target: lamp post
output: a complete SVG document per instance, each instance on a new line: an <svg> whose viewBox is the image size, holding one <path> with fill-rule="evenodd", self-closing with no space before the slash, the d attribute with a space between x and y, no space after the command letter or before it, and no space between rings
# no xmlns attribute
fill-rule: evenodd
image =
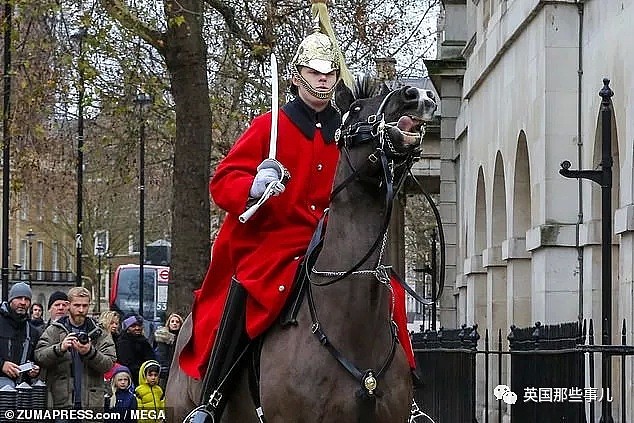
<svg viewBox="0 0 634 423"><path fill-rule="evenodd" d="M28 283L30 287L32 280L32 242L36 235L30 227L26 235L28 246L29 261L28 266Z"/></svg>
<svg viewBox="0 0 634 423"><path fill-rule="evenodd" d="M77 197L76 230L75 241L76 247L76 277L75 286L81 286L82 282L82 257L83 253L82 249L83 237L83 153L84 131L84 123L83 108L85 89L85 80L83 68L83 40L87 33L87 28L82 26L79 30L71 35L71 43L75 45L78 56L77 68L78 74L78 89L77 112L78 116L77 123L77 163L76 167L77 179Z"/></svg>
<svg viewBox="0 0 634 423"><path fill-rule="evenodd" d="M109 303L110 296L109 296L111 281L112 275L111 277L112 267L112 259L114 255L111 251L107 251L105 255L107 262L107 267L108 271L107 276L107 283L104 288L105 293L107 302Z"/></svg>
<svg viewBox="0 0 634 423"><path fill-rule="evenodd" d="M10 111L11 75L11 50L13 2L5 0L4 5L4 42L3 99L3 146L2 175L3 173L2 192L2 269L2 301L8 300L9 282L9 229L10 173L10 144L11 140L10 123L11 109Z"/></svg>
<svg viewBox="0 0 634 423"><path fill-rule="evenodd" d="M566 178L579 178L588 179L601 185L602 198L602 209L601 213L602 225L602 282L601 286L602 338L602 345L607 346L612 344L611 332L612 318L612 280L612 203L611 199L612 183L612 171L613 161L611 149L612 145L612 103L611 98L614 94L609 86L610 80L606 78L602 80L604 85L598 94L602 99L600 108L601 120L602 153L601 170L570 170L571 165L569 161L562 162L559 173ZM604 395L611 390L611 356L604 350L602 354L602 388ZM599 423L613 423L611 401L602 401L602 415Z"/></svg>
<svg viewBox="0 0 634 423"><path fill-rule="evenodd" d="M144 316L143 312L144 290L144 207L145 161L145 113L152 102L151 95L141 92L136 95L134 102L138 109L140 119L139 140L139 230L139 315Z"/></svg>
<svg viewBox="0 0 634 423"><path fill-rule="evenodd" d="M96 246L98 261L97 285L96 304L96 312L100 314L101 296L101 262L103 254L105 249L104 245L99 241Z"/></svg>

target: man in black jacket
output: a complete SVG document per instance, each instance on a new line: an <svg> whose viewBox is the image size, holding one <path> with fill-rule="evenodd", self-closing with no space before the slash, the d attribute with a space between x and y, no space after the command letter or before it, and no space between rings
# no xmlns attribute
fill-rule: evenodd
<svg viewBox="0 0 634 423"><path fill-rule="evenodd" d="M122 332L116 344L117 358L119 363L129 368L132 374L132 379L136 387L139 383L139 373L142 363L148 360L156 360L156 355L149 341L143 334L143 318L137 315L133 315L124 319L122 323Z"/></svg>
<svg viewBox="0 0 634 423"><path fill-rule="evenodd" d="M31 366L27 363L32 363L34 359L34 351L40 332L30 324L28 312L31 303L32 291L27 284L21 282L16 284L10 289L7 302L3 302L0 306L0 387L8 385L13 387L27 376L27 381L39 375L39 367L35 365Z"/></svg>

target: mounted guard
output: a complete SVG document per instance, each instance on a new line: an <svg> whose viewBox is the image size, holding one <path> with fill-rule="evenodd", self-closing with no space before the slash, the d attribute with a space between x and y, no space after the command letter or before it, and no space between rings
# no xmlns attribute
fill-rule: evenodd
<svg viewBox="0 0 634 423"><path fill-rule="evenodd" d="M339 157L336 133L341 124L340 112L331 101L339 80L353 84L330 24L324 0L313 0L312 11L319 25L300 44L290 66L291 81L290 92L296 97L277 111L276 83L272 84L274 90L272 111L256 118L236 142L226 157L218 166L210 184L210 193L217 205L228 212L213 247L212 260L202 285L196 292L190 322L193 326L191 336L181 352L178 363L185 374L202 382L199 406L186 417L185 422L207 423L219 421L236 385L240 383L238 371L251 343L270 328L292 296L296 275L300 274L300 265L318 225L329 205ZM416 366L406 325L404 290L398 285L390 287L396 335L411 369ZM167 388L168 407L171 394L176 395L182 387L170 387L171 379ZM411 105L421 101L416 97Z"/></svg>

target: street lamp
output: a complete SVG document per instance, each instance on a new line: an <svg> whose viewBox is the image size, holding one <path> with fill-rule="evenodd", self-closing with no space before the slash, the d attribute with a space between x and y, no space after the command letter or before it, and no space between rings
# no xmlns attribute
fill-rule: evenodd
<svg viewBox="0 0 634 423"><path fill-rule="evenodd" d="M152 97L148 94L140 92L135 97L134 102L138 109L140 121L139 160L139 315L143 317L144 285L144 191L145 177L144 173L145 169L145 113L152 102Z"/></svg>
<svg viewBox="0 0 634 423"><path fill-rule="evenodd" d="M11 77L12 73L11 56L11 50L13 5L11 1L5 0L4 7L4 21L3 26L4 38L3 95L3 100L2 123L3 129L2 136L3 140L2 171L2 230L2 301L8 300L9 281L9 207L11 185L10 178L10 155L11 133L10 129L11 103Z"/></svg>
<svg viewBox="0 0 634 423"><path fill-rule="evenodd" d="M612 170L613 164L612 149L612 115L613 109L611 97L615 94L609 86L610 80L604 77L603 81L604 85L598 94L602 99L600 107L602 151L601 170L570 170L571 164L568 160L561 162L559 173L566 178L579 178L591 180L601 186L602 253L601 258L602 267L601 276L601 303L602 325L602 345L607 346L612 344L612 256L612 182L613 175ZM610 392L612 381L612 356L604 349L602 353L602 392ZM610 401L603 401L601 423L613 423L613 419ZM584 293L580 288L579 295Z"/></svg>
<svg viewBox="0 0 634 423"><path fill-rule="evenodd" d="M83 153L84 131L84 118L83 107L85 91L85 80L83 68L83 42L84 38L87 34L87 28L82 26L79 30L72 34L70 38L71 43L75 46L78 56L77 68L78 74L78 89L77 112L78 116L77 123L77 163L76 167L77 179L77 208L76 219L77 223L76 228L75 242L76 246L76 286L81 286L82 282L82 262L83 222Z"/></svg>
<svg viewBox="0 0 634 423"><path fill-rule="evenodd" d="M96 305L96 312L100 314L101 294L101 262L103 254L105 249L104 245L99 241L96 246L97 253L98 259L98 263L97 286L97 292L96 296L97 300Z"/></svg>
<svg viewBox="0 0 634 423"><path fill-rule="evenodd" d="M107 283L104 288L104 290L107 302L109 302L110 297L109 295L112 277L112 259L114 255L111 251L107 251L105 255L107 262L107 267L108 271L107 276Z"/></svg>
<svg viewBox="0 0 634 423"><path fill-rule="evenodd" d="M28 244L29 263L28 264L28 282L29 286L31 285L32 277L32 242L36 235L30 227L26 235L27 240Z"/></svg>

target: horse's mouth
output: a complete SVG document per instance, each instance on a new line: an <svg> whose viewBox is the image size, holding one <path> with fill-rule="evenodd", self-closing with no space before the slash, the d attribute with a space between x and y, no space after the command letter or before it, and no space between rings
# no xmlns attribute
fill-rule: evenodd
<svg viewBox="0 0 634 423"><path fill-rule="evenodd" d="M414 116L405 115L405 116L400 117L398 121L396 126L403 132L412 134L419 133L423 130L424 121L422 118Z"/></svg>

